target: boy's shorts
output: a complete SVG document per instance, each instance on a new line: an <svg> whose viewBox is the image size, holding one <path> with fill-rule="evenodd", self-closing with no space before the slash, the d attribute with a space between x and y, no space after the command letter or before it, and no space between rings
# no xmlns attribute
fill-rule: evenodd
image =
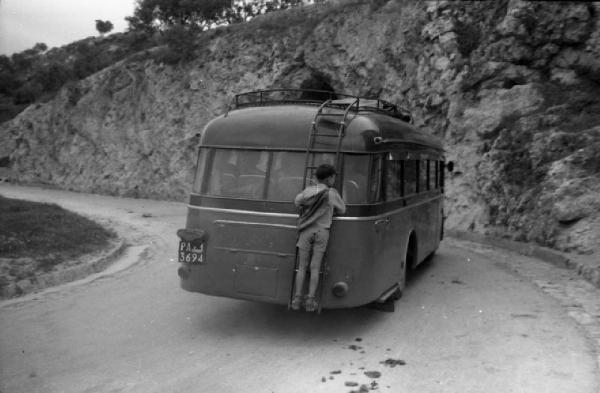
<svg viewBox="0 0 600 393"><path fill-rule="evenodd" d="M329 229L325 228L317 227L310 228L310 227L300 232L297 244L297 247L301 249L325 252L327 245L329 237Z"/></svg>

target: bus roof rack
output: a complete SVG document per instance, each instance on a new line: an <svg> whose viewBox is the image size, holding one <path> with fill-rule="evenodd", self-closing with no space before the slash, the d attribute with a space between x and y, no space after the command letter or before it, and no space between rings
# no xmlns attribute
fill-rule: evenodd
<svg viewBox="0 0 600 393"><path fill-rule="evenodd" d="M355 111L370 111L385 114L412 123L412 114L408 109L398 106L387 101L376 98L363 97L337 93L332 91L307 89L270 89L268 90L260 90L247 92L235 95L227 110L226 115L229 110L249 107L279 105L289 104L312 105L319 106L329 100L331 101L325 106L330 107L344 109L348 106L356 102L356 105L351 109Z"/></svg>

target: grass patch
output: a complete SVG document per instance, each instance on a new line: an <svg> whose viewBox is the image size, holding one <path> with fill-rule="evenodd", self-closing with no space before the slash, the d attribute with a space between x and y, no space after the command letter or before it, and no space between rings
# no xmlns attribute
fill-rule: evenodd
<svg viewBox="0 0 600 393"><path fill-rule="evenodd" d="M0 258L30 258L36 261L35 271L47 271L57 264L101 249L110 245L110 240L115 238L116 234L86 218L62 208L55 204L39 203L7 198L0 196ZM28 275L32 275L31 269L27 269Z"/></svg>

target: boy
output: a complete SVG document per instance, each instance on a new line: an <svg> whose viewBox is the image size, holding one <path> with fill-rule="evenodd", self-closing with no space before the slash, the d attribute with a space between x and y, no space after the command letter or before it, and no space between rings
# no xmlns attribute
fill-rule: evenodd
<svg viewBox="0 0 600 393"><path fill-rule="evenodd" d="M299 310L302 304L302 291L307 268L310 264L311 273L308 292L304 306L306 310L311 312L316 310L318 305L315 299L315 295L319 281L319 275L322 259L325 253L329 237L329 230L334 212L338 214L344 214L346 210L345 204L336 189L332 188L335 182L336 176L335 168L328 164L321 164L316 171L317 184L309 186L296 196L295 205L300 207L300 216L298 220L299 235L297 244L299 256L298 269L295 281L295 292L291 304L292 310Z"/></svg>

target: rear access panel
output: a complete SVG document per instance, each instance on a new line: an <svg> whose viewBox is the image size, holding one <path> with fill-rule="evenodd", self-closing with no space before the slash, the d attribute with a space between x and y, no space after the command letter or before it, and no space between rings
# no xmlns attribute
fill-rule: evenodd
<svg viewBox="0 0 600 393"><path fill-rule="evenodd" d="M246 265L241 265L237 264L234 269L234 289L240 294L272 298L276 299L279 285L279 276L281 268L267 268L258 266Z"/></svg>
<svg viewBox="0 0 600 393"><path fill-rule="evenodd" d="M295 257L296 227L291 225L225 220L215 220L214 250L217 260L227 261L233 274L233 289L236 293L236 297L247 298L257 298L278 303L287 301L292 281Z"/></svg>

